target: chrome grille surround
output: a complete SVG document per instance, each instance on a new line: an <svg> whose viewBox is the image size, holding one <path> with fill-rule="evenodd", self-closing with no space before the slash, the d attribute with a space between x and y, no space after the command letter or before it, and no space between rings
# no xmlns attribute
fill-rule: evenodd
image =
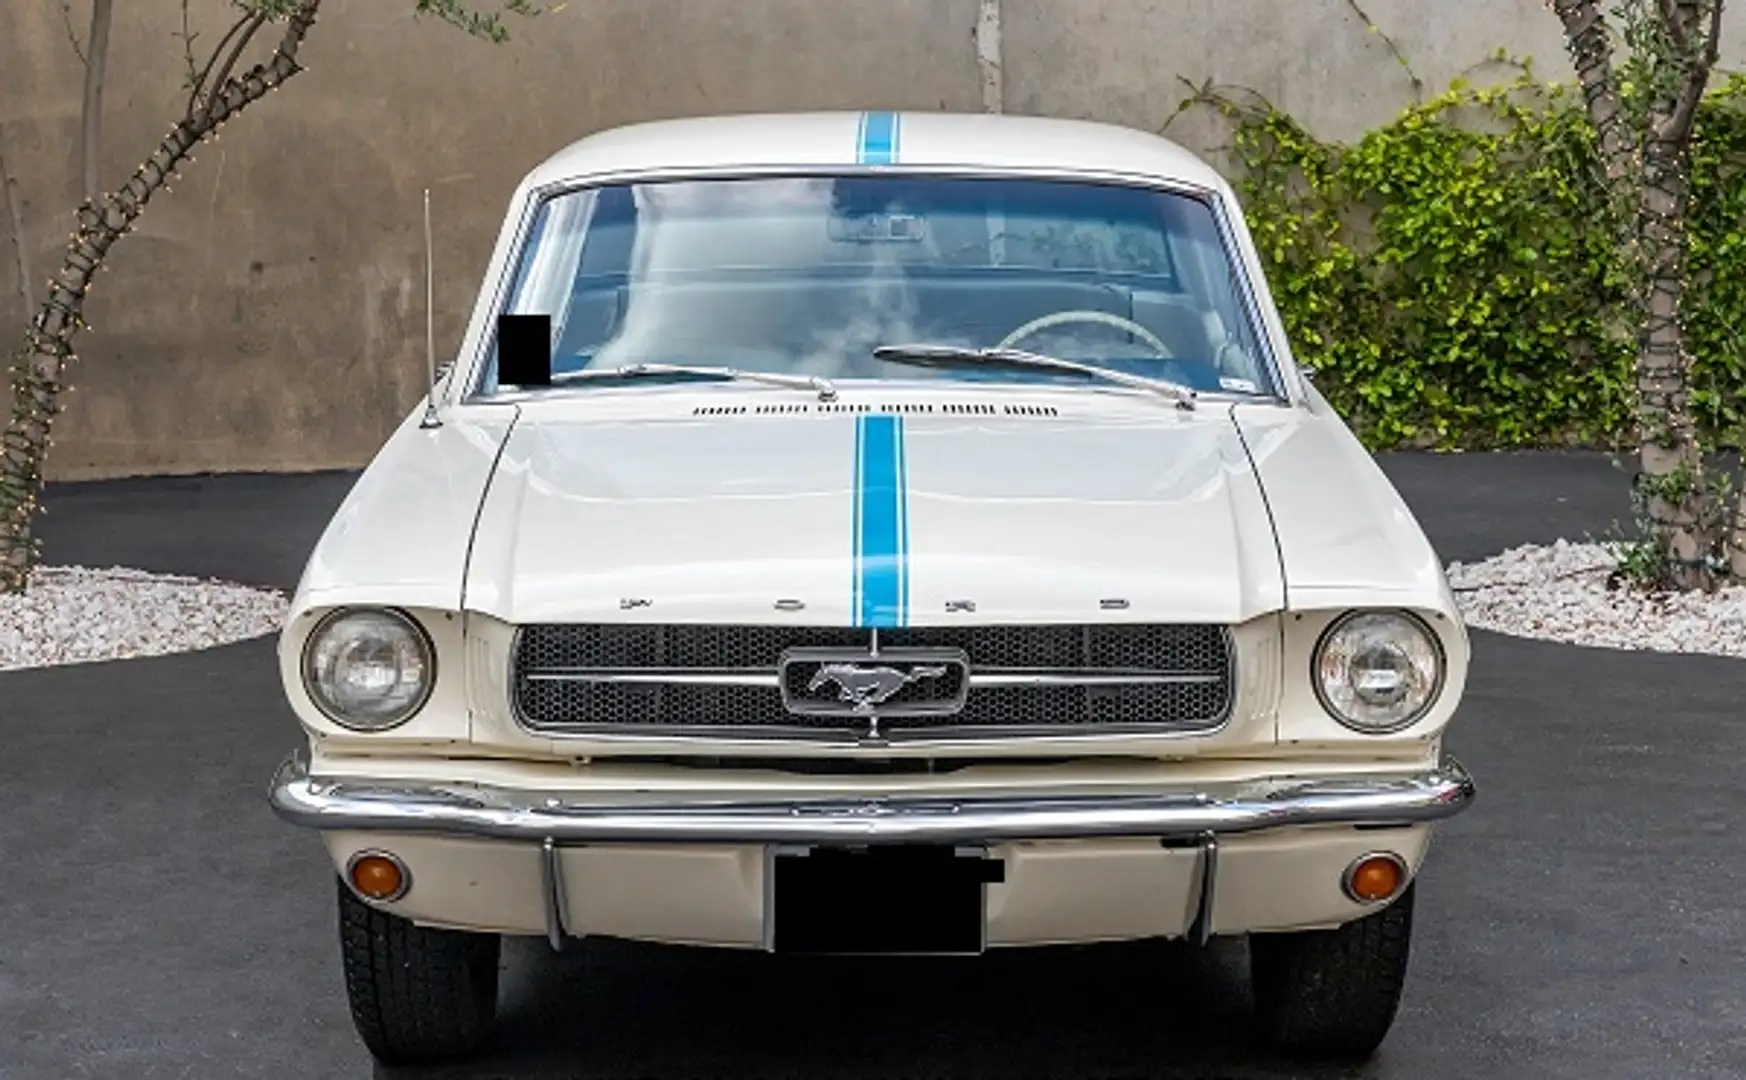
<svg viewBox="0 0 1746 1080"><path fill-rule="evenodd" d="M1236 692L1236 650L1228 627L1208 624L1023 624L857 629L826 627L716 624L534 624L517 628L511 647L508 689L513 716L524 729L542 735L813 740L862 742L910 739L1205 734L1221 729L1231 713ZM825 652L859 658L862 664L905 661L906 655L960 655L964 666L943 680L925 680L894 695L876 718L790 708L803 680L783 658Z"/></svg>

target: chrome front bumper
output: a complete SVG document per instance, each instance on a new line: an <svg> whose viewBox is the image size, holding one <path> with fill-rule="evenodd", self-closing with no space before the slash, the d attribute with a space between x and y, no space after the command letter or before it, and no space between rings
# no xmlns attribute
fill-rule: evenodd
<svg viewBox="0 0 1746 1080"><path fill-rule="evenodd" d="M760 802L703 800L682 803L586 800L559 793L450 782L331 780L310 776L307 756L299 751L280 767L271 785L270 803L279 817L292 824L324 831L349 830L431 833L543 844L665 843L861 844L875 842L953 843L1126 837L1200 839L1306 826L1379 826L1425 824L1463 812L1477 794L1471 777L1455 759L1446 757L1433 769L1416 773L1310 780L1285 776L1251 780L1229 790L1061 796L817 798Z"/></svg>

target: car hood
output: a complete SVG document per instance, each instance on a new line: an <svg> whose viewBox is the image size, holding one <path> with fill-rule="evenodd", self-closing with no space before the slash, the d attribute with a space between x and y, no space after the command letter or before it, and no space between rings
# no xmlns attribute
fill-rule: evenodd
<svg viewBox="0 0 1746 1080"><path fill-rule="evenodd" d="M466 570L464 607L510 622L621 620L892 626L978 621L1066 622L1108 619L1236 623L1284 606L1284 586L1267 506L1228 407L1207 404L1192 413L1155 408L1130 415L1056 417L1047 409L945 415L933 407L878 415L850 406L815 406L793 416L776 407L661 420L592 418L542 403L525 406L505 444L479 514Z"/></svg>
<svg viewBox="0 0 1746 1080"><path fill-rule="evenodd" d="M1377 462L1313 387L1306 407L1289 409L1241 404L1232 411L1267 499L1287 588L1287 606L1294 611L1382 605L1434 610L1453 614L1457 609L1439 557L1409 508Z"/></svg>

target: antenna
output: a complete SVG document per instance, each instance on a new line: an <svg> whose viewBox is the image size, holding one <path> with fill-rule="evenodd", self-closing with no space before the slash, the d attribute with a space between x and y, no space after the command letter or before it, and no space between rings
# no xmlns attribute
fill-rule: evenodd
<svg viewBox="0 0 1746 1080"><path fill-rule="evenodd" d="M423 235L425 259L425 326L427 373L427 407L420 427L428 429L442 426L437 414L436 393L436 373L434 333L433 247L432 242L430 192L426 187L423 192Z"/></svg>

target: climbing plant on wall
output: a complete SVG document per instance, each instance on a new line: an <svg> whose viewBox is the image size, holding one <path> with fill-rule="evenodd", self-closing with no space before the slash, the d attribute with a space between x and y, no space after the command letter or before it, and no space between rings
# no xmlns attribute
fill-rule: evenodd
<svg viewBox="0 0 1746 1080"><path fill-rule="evenodd" d="M1615 447L1633 442L1634 341L1610 323L1630 282L1605 219L1591 128L1576 88L1541 79L1529 63L1498 56L1513 75L1485 86L1459 80L1351 144L1321 139L1264 98L1243 89L1192 87L1178 111L1210 107L1228 122L1231 172L1298 358L1318 372L1318 386L1374 447L1493 448L1576 445ZM1746 416L1746 175L1746 77L1735 75L1705 97L1696 118L1688 328L1694 360L1694 412L1710 437L1736 447Z"/></svg>

